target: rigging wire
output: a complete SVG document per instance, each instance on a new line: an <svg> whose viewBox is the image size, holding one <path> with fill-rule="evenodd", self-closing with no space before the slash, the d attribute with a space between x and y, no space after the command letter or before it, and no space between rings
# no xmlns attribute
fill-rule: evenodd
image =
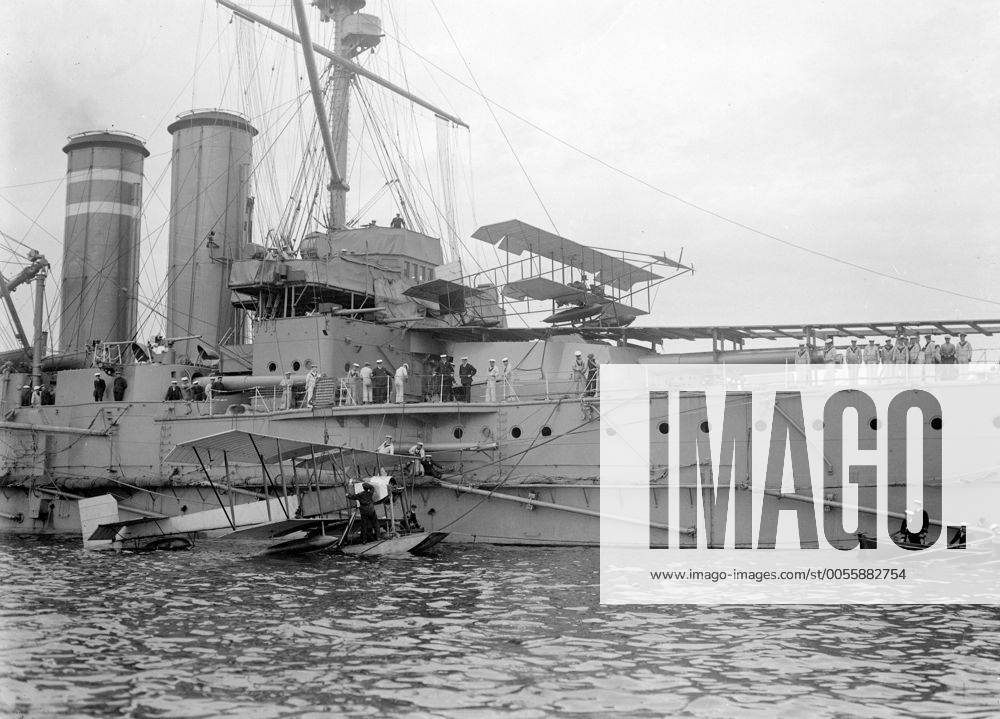
<svg viewBox="0 0 1000 719"><path fill-rule="evenodd" d="M463 63L470 77L478 90L478 94L482 97L492 118L531 189L547 217L554 231L559 235L559 229L530 176L526 168L494 111L491 102L483 92L481 87L438 7L435 1L431 0L431 4L442 23L444 28Z"/></svg>
<svg viewBox="0 0 1000 719"><path fill-rule="evenodd" d="M687 199L682 196L659 187L650 182L614 165L568 141L498 102L486 96L478 86L473 87L426 57L397 37L392 38L426 63L468 90L481 97L491 110L495 107L569 149L597 163L611 171L690 208L756 235L845 266L877 276L933 291L975 301L996 305L1000 305L1000 301L964 293L910 279L829 254L783 238L740 221Z"/></svg>

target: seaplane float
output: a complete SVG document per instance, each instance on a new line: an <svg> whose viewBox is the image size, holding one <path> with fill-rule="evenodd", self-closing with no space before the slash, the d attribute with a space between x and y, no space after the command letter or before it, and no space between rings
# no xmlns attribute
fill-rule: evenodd
<svg viewBox="0 0 1000 719"><path fill-rule="evenodd" d="M244 543L255 553L271 555L302 554L326 551L363 556L423 554L441 542L448 533L421 529L409 509L414 463L421 460L407 454L396 454L389 448L378 451L303 441L234 429L178 444L164 459L166 464L199 466L220 505L216 508L171 516L156 516L121 520L117 498L109 494L79 499L83 541L86 549L125 551L181 550L191 548L197 539L225 540ZM260 492L235 487L234 474L247 464L260 467ZM373 505L383 512L366 536L362 533L362 511L358 503ZM365 499L351 499L369 492Z"/></svg>

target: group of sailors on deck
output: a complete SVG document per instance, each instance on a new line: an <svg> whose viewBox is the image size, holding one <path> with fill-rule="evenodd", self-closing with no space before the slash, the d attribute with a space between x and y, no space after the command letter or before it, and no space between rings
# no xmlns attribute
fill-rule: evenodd
<svg viewBox="0 0 1000 719"><path fill-rule="evenodd" d="M966 338L966 334L960 333L958 342L953 344L951 336L945 336L943 343L938 344L930 334L925 335L923 345L919 342L919 337L915 335L907 337L900 334L896 339L886 338L884 345L877 345L875 338L868 338L868 346L859 346L857 339L850 339L850 345L842 352L835 347L834 338L828 338L822 354L822 364L874 365L905 364L969 364L972 359L972 345ZM812 364L812 354L804 342L796 351L795 364Z"/></svg>
<svg viewBox="0 0 1000 719"><path fill-rule="evenodd" d="M411 377L409 363L403 363L392 373L380 358L374 362L354 363L347 367L347 375L342 378L338 400L339 405L360 405L393 403L401 404L406 401L407 384ZM456 367L453 356L442 354L437 358L425 362L419 394L423 402L472 402L474 379L480 371L465 357L460 357L460 362ZM497 385L501 385L503 399L513 395L512 382L512 370L509 358L503 357L499 366L494 358L488 360L489 367L483 373L485 380L485 402L498 402ZM309 386L307 376L307 395Z"/></svg>

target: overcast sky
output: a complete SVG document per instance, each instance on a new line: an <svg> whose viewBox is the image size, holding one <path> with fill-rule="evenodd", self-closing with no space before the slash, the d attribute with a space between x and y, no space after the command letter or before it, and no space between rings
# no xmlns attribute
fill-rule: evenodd
<svg viewBox="0 0 1000 719"><path fill-rule="evenodd" d="M401 51L412 89L470 122L471 136L460 135L459 197L464 234L481 224L516 217L552 230L585 244L684 254L698 272L662 287L651 323L744 323L1000 317L997 238L1000 210L1000 7L996 2L711 1L632 0L618 3L552 0L489 2L435 0L485 94L560 138L663 191L659 192L609 169L498 110L497 115L545 206L539 203L482 100L391 42L396 36L467 83L470 78L431 0L375 1L366 10L382 16L391 37L367 64L391 74ZM229 13L203 0L144 2L133 0L3 0L0 17L0 230L60 260L67 134L110 126L146 137L152 156L147 162L144 290L162 279L169 174L164 175L171 142L164 128L182 110L233 105L239 99L226 54L239 46ZM683 204L669 194L776 237L881 272L981 299L965 299L879 276L795 249ZM291 44L270 40L262 65L284 56L297 68ZM253 2L253 9L289 23L288 3ZM281 157L274 163L281 189L289 186L291 161ZM362 182L352 208L376 187L370 177Z"/></svg>

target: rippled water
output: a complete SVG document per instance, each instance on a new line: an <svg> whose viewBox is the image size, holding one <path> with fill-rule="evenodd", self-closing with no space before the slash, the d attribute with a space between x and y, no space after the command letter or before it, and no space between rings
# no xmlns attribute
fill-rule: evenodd
<svg viewBox="0 0 1000 719"><path fill-rule="evenodd" d="M9 538L0 540L0 710L8 715L45 716L267 717L272 716L445 716L449 717L583 715L741 717L762 716L983 717L1000 715L1000 610L989 608L756 607L744 608L670 607L632 611L598 606L598 550L443 546L436 557L366 560L331 555L296 559L253 558L232 549L204 544L189 552L136 555L85 552L73 541Z"/></svg>

